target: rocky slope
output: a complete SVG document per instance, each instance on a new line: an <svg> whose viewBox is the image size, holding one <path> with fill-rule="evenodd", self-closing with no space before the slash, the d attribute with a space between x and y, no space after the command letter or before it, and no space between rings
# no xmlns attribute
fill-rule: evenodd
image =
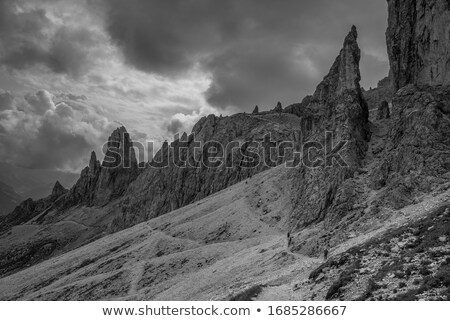
<svg viewBox="0 0 450 321"><path fill-rule="evenodd" d="M305 292L305 299L332 300L393 300L397 301L434 300L450 300L450 208L448 203L430 211L419 220L391 230L379 237L366 242L332 258L311 272L308 283L312 286Z"/></svg>
<svg viewBox="0 0 450 321"><path fill-rule="evenodd" d="M30 267L0 280L0 300L22 299L55 300L93 300L97 299L156 300L195 300L228 299L255 284L265 284L269 282L279 282L286 276L297 276L301 257L287 252L286 235L289 214L292 210L290 188L292 179L285 167L281 166L264 172L193 204L108 236L72 251ZM301 263L314 264L320 260L306 258Z"/></svg>

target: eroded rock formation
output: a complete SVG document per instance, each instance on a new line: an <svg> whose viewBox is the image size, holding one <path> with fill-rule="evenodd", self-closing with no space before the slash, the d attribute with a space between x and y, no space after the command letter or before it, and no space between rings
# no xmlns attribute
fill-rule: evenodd
<svg viewBox="0 0 450 321"><path fill-rule="evenodd" d="M130 183L136 179L139 173L135 153L129 135L124 127L120 127L115 130L108 139L106 154L102 164L98 161L95 152L92 152L89 164L81 173L79 180L71 189L60 206L67 208L74 205L81 204L102 206L106 204L110 201L124 194Z"/></svg>
<svg viewBox="0 0 450 321"><path fill-rule="evenodd" d="M281 102L278 102L276 106L273 111L276 113L282 113L283 111L282 105Z"/></svg>
<svg viewBox="0 0 450 321"><path fill-rule="evenodd" d="M331 68L329 73L318 86L314 94L297 107L293 107L291 111L300 116L304 120L303 124L307 124L308 140L322 143L323 149L319 151L323 164L318 168L303 166L298 170L294 193L298 196L296 209L292 215L292 228L298 230L307 225L323 220L327 217L339 215L340 212L345 212L345 199L341 205L339 196L342 192L342 187L347 178L352 177L354 172L358 170L365 155L370 134L368 127L368 109L359 84L360 78L359 64L360 58L360 51L357 41L357 29L353 26L351 31L345 39L343 47ZM326 130L333 133L333 144L345 142L345 147L338 153L346 161L344 166L334 161L326 166L327 155L325 155L326 148L325 135ZM327 151L331 151L330 144Z"/></svg>
<svg viewBox="0 0 450 321"><path fill-rule="evenodd" d="M46 198L34 201L35 200L29 199L23 202L9 215L3 219L4 223L2 229L8 228L13 225L21 224L46 211L54 210L61 212L77 205L98 206L102 206L124 194L130 183L135 180L139 173L136 159L131 140L125 128L121 127L116 129L109 138L107 148L105 159L101 165L93 151L90 158L89 166L83 169L77 182L70 190L66 190L59 182L56 182L51 195Z"/></svg>

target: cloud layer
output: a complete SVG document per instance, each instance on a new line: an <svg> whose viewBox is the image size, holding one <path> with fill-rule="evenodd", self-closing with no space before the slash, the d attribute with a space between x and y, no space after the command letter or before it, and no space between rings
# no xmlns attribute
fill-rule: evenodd
<svg viewBox="0 0 450 321"><path fill-rule="evenodd" d="M321 77L325 75L339 51L342 41L352 24L359 24L361 37L367 37L364 42L366 53L376 53L364 55L364 76L368 78L367 83L374 83L387 74L387 62L384 51L384 33L386 22L384 1L360 0L329 1L324 0L312 1L286 0L281 1L261 0L234 0L224 1L202 0L133 0L129 1L109 0L104 1L106 8L107 29L112 39L123 51L127 62L138 68L146 71L170 76L198 66L211 75L211 85L205 94L209 103L219 107L234 106L247 111L257 104L269 107L279 100L289 103L300 101L303 96L311 92Z"/></svg>
<svg viewBox="0 0 450 321"><path fill-rule="evenodd" d="M38 7L35 1L13 0L0 0L0 63L9 68L23 70L38 64L48 67L53 72L67 74L76 79L87 72L97 57L99 42L103 41L98 33L87 25L79 24L74 24L70 21L65 21L64 13L53 16L44 7ZM51 5L55 1L43 1ZM82 16L79 21L83 22Z"/></svg>
<svg viewBox="0 0 450 321"><path fill-rule="evenodd" d="M84 100L75 100L64 97L56 97L42 89L35 94L26 95L24 99L16 99L8 92L0 91L0 158L4 161L28 168L37 168L69 170L76 170L87 165L87 157L93 149L98 151L108 136L117 125L107 119L96 111L95 107L91 106Z"/></svg>
<svg viewBox="0 0 450 321"><path fill-rule="evenodd" d="M299 101L313 90L327 72L342 46L342 41L353 23L358 26L362 58L361 67L364 87L374 86L388 71L384 34L387 22L386 1L360 0L279 0L126 0L41 0L0 0L0 86L12 92L0 91L0 145L4 159L27 167L76 168L107 135L112 120L121 122L141 140L151 139L161 141L183 131L188 132L199 118L210 113L225 114L242 111L251 112L256 104L263 110L272 109L279 100L285 105Z"/></svg>

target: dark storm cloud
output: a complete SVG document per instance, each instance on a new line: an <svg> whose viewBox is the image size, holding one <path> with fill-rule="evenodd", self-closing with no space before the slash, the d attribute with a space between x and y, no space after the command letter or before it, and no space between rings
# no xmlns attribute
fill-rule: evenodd
<svg viewBox="0 0 450 321"><path fill-rule="evenodd" d="M327 72L339 51L345 36L353 23L359 27L360 43L367 52L385 52L386 4L384 0L318 0L312 1L290 0L229 0L225 1L207 0L105 0L107 27L112 39L123 51L127 61L141 70L167 75L182 73L196 64L211 74L212 80L211 88L206 92L206 97L211 104L223 107L231 105L247 110L258 104L271 107L277 99L287 103L298 101L305 95L311 93L314 87ZM387 74L387 64L385 60L383 69L371 56L366 56L368 64L363 70L364 83L376 83L380 74Z"/></svg>
<svg viewBox="0 0 450 321"><path fill-rule="evenodd" d="M31 7L29 2L26 7L24 1L16 0L0 0L0 63L12 69L23 69L38 64L47 65L53 72L69 74L74 77L78 77L88 69L90 60L90 49L97 41L89 30L83 26L72 28L61 26L55 26L48 17L44 9Z"/></svg>

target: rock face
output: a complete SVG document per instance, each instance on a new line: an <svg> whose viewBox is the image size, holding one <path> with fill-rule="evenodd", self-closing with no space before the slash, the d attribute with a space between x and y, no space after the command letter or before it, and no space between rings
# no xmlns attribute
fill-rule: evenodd
<svg viewBox="0 0 450 321"><path fill-rule="evenodd" d="M414 195L420 192L428 193L441 183L450 177L450 156L448 152L450 145L448 134L450 127L450 86L449 52L450 48L450 2L442 0L429 1L415 0L389 0L389 27L386 33L392 74L397 93L393 97L391 113L391 125L382 156L371 176L371 186L375 189L386 188L386 201L395 207L400 208L413 202Z"/></svg>
<svg viewBox="0 0 450 321"><path fill-rule="evenodd" d="M138 165L133 147L133 144L125 128L121 127L114 131L108 140L107 151L102 166L98 180L94 201L98 205L103 205L107 203L112 199L116 198L124 194L127 189L129 184L136 179L139 173L138 169Z"/></svg>
<svg viewBox="0 0 450 321"><path fill-rule="evenodd" d="M398 91L394 97L391 117L392 125L386 143L381 163L377 166L372 178L374 188L378 189L384 187L391 191L391 195L398 194L402 198L407 200L415 191L430 192L433 187L449 178L450 164L450 139L448 134L450 130L450 110L446 107L450 105L450 91L448 87L428 87L424 89L419 89L413 85L408 85Z"/></svg>
<svg viewBox="0 0 450 321"><path fill-rule="evenodd" d="M331 68L329 73L318 86L314 94L306 98L299 106L295 106L289 110L301 117L307 140L321 142L323 147L328 145L324 140L325 132L329 131L333 133L333 146L341 141L346 143L340 154L345 162L344 166L335 162L330 166L322 166L318 168L301 167L295 175L297 184L294 188L297 198L297 205L292 215L291 225L294 230L299 230L303 227L336 215L345 210L340 207L338 195L342 192L342 187L344 183L360 166L365 155L370 134L368 128L368 108L363 96L359 83L360 79L359 63L360 59L360 51L357 41L357 29L353 26L351 31L345 39L343 48ZM326 159L323 148L319 153L325 161Z"/></svg>
<svg viewBox="0 0 450 321"><path fill-rule="evenodd" d="M54 210L58 212L62 212L74 206L80 205L95 206L102 206L124 194L131 182L135 180L139 173L135 154L132 148L132 142L125 128L122 127L115 130L109 138L107 148L105 159L102 164L97 160L95 152L91 153L89 166L82 170L80 177L76 183L70 190L66 190L59 182L56 182L51 195L47 197L36 201L29 199L23 202L10 214L5 217L2 222L2 229L6 229L14 225L21 224L35 217L44 211L48 212Z"/></svg>
<svg viewBox="0 0 450 321"><path fill-rule="evenodd" d="M94 195L99 175L100 175L100 163L97 159L95 152L92 152L90 157L89 166L83 169L78 180L74 186L70 190L64 201L63 206L67 208L71 206L83 203L91 204L94 198Z"/></svg>
<svg viewBox="0 0 450 321"><path fill-rule="evenodd" d="M360 51L357 41L357 31L354 25L351 31L345 39L343 48L331 68L329 73L317 87L315 93L311 96L306 97L301 104L292 107L288 110L302 118L304 126L308 128L306 137L314 137L323 139L324 131L333 131L336 135L335 140L347 140L347 150L354 154L346 160L351 164L359 163L364 155L368 140L370 135L368 127L368 106L363 96L359 82L361 78L359 69Z"/></svg>
<svg viewBox="0 0 450 321"><path fill-rule="evenodd" d="M136 179L139 173L137 161L130 137L125 128L121 127L116 129L111 135L108 140L105 158L101 166L96 156L95 152L92 152L89 164L81 173L80 178L77 182L71 189L60 206L67 208L74 205L83 204L90 206L96 205L101 207L110 201L124 194L130 183Z"/></svg>
<svg viewBox="0 0 450 321"><path fill-rule="evenodd" d="M380 105L377 111L377 120L381 120L390 118L390 115L389 104L387 101L383 101Z"/></svg>
<svg viewBox="0 0 450 321"><path fill-rule="evenodd" d="M428 85L450 85L450 3L446 0L388 0L389 20L386 34L387 38L388 51L395 90L397 90L408 84L414 84L419 86Z"/></svg>
<svg viewBox="0 0 450 321"><path fill-rule="evenodd" d="M52 190L51 196L57 198L60 196L61 196L68 192L68 190L63 187L60 183L61 182L57 181L54 186Z"/></svg>

